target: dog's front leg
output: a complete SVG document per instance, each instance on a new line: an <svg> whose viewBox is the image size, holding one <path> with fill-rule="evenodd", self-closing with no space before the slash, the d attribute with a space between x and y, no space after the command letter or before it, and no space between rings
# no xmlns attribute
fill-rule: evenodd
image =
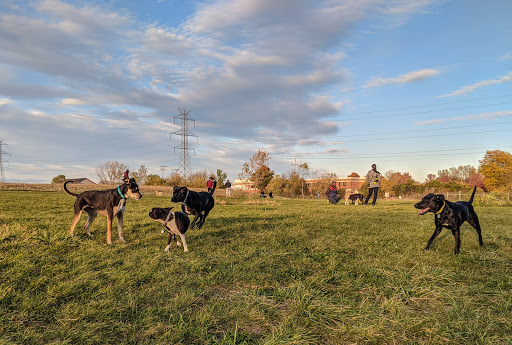
<svg viewBox="0 0 512 345"><path fill-rule="evenodd" d="M123 237L123 212L117 214L117 222L118 228L119 238L121 242L126 242Z"/></svg>
<svg viewBox="0 0 512 345"><path fill-rule="evenodd" d="M175 236L175 235L171 233L169 239L168 244L164 251L167 252L170 250L171 244Z"/></svg>
<svg viewBox="0 0 512 345"><path fill-rule="evenodd" d="M196 213L195 216L195 218L194 218L190 227L190 229L193 229L200 216L200 213Z"/></svg>
<svg viewBox="0 0 512 345"><path fill-rule="evenodd" d="M460 229L458 226L456 229L452 230L452 233L455 239L455 245L454 252L455 254L459 254L461 241L460 238Z"/></svg>
<svg viewBox="0 0 512 345"><path fill-rule="evenodd" d="M203 212L205 213L203 214L201 214L201 218L199 226L199 229L201 229L205 222L207 215L208 217L209 211L207 210Z"/></svg>
<svg viewBox="0 0 512 345"><path fill-rule="evenodd" d="M433 234L428 242L426 248L425 246L425 250L429 250L434 240L440 233L442 229L442 228L440 225L438 228L437 226Z"/></svg>

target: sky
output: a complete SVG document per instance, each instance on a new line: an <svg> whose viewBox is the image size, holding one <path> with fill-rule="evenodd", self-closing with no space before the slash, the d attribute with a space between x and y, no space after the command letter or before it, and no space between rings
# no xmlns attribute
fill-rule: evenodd
<svg viewBox="0 0 512 345"><path fill-rule="evenodd" d="M97 182L96 168L110 160L125 164L134 172L143 164L151 174L168 176L180 169L180 137L169 133L180 131L179 108L189 111L189 152L192 171L205 170L214 174L220 168L232 182L259 149L270 154L270 168L280 175L292 172L296 164L308 163L312 177L330 172L342 177L355 172L363 177L374 162L381 173L389 171L408 172L419 182L443 169L465 165L477 166L487 150L512 151L512 1L508 0L357 0L208 0L161 0L27 1L5 0L0 2L0 122L1 160L6 182L49 183L57 174L72 178L85 177Z"/></svg>

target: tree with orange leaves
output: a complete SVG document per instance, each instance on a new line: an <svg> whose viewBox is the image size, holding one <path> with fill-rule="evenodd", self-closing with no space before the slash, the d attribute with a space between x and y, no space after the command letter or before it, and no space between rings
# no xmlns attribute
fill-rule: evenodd
<svg viewBox="0 0 512 345"><path fill-rule="evenodd" d="M491 151L487 151L484 157L480 162L479 171L484 177L484 184L486 189L490 191L499 191L512 190L512 155L511 153L499 150L495 150Z"/></svg>

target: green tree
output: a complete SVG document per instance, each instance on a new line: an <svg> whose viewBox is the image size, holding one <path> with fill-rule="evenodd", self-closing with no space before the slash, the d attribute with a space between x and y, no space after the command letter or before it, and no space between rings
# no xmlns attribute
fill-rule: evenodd
<svg viewBox="0 0 512 345"><path fill-rule="evenodd" d="M161 186L165 185L165 180L161 178L162 177L156 174L151 174L147 176L146 185L153 186Z"/></svg>
<svg viewBox="0 0 512 345"><path fill-rule="evenodd" d="M285 190L287 185L287 181L286 177L279 175L275 175L269 183L268 187L269 191L273 191L273 194L281 196L285 195Z"/></svg>
<svg viewBox="0 0 512 345"><path fill-rule="evenodd" d="M64 183L66 179L65 176L66 175L59 175L53 178L51 183L54 184L60 184Z"/></svg>
<svg viewBox="0 0 512 345"><path fill-rule="evenodd" d="M242 171L239 175L239 178L244 179L248 179L252 181L258 190L264 190L269 183L272 179L274 175L274 171L269 168L268 164L271 158L269 154L264 151L258 150L258 152L254 154L250 161L251 162L245 162L243 166Z"/></svg>
<svg viewBox="0 0 512 345"><path fill-rule="evenodd" d="M300 176L296 173L291 172L286 182L285 194L290 197L294 197L302 194L301 190L302 190L302 184Z"/></svg>
<svg viewBox="0 0 512 345"><path fill-rule="evenodd" d="M492 151L487 151L482 160L480 160L479 172L484 176L484 184L486 189L490 191L510 191L512 188L512 154L508 152L497 150Z"/></svg>
<svg viewBox="0 0 512 345"><path fill-rule="evenodd" d="M217 169L217 180L218 188L224 188L225 185L224 184L227 177L227 173L223 172L221 169Z"/></svg>

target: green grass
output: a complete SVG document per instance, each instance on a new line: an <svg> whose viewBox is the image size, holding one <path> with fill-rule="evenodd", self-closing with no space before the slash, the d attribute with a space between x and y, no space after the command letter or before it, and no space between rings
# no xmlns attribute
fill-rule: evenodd
<svg viewBox="0 0 512 345"><path fill-rule="evenodd" d="M117 230L113 231L113 245L106 245L106 219L99 216L91 229L95 237L89 238L83 229L85 215L75 230L75 238L69 236L74 198L60 192L0 191L0 344L394 344L512 344L512 230L512 207L476 207L483 228L484 248L479 248L476 233L469 225L463 225L461 255L453 255L454 241L450 231L445 229L428 252L422 251L433 230L433 215L418 216L411 202L381 202L375 207L328 205L326 200L265 200L241 198L219 198L203 229L187 233L188 253L174 246L165 254L167 235L161 234L159 224L150 220L147 214L150 208L171 205L170 198L147 195L140 201L130 200L125 214L124 243L117 241Z"/></svg>

